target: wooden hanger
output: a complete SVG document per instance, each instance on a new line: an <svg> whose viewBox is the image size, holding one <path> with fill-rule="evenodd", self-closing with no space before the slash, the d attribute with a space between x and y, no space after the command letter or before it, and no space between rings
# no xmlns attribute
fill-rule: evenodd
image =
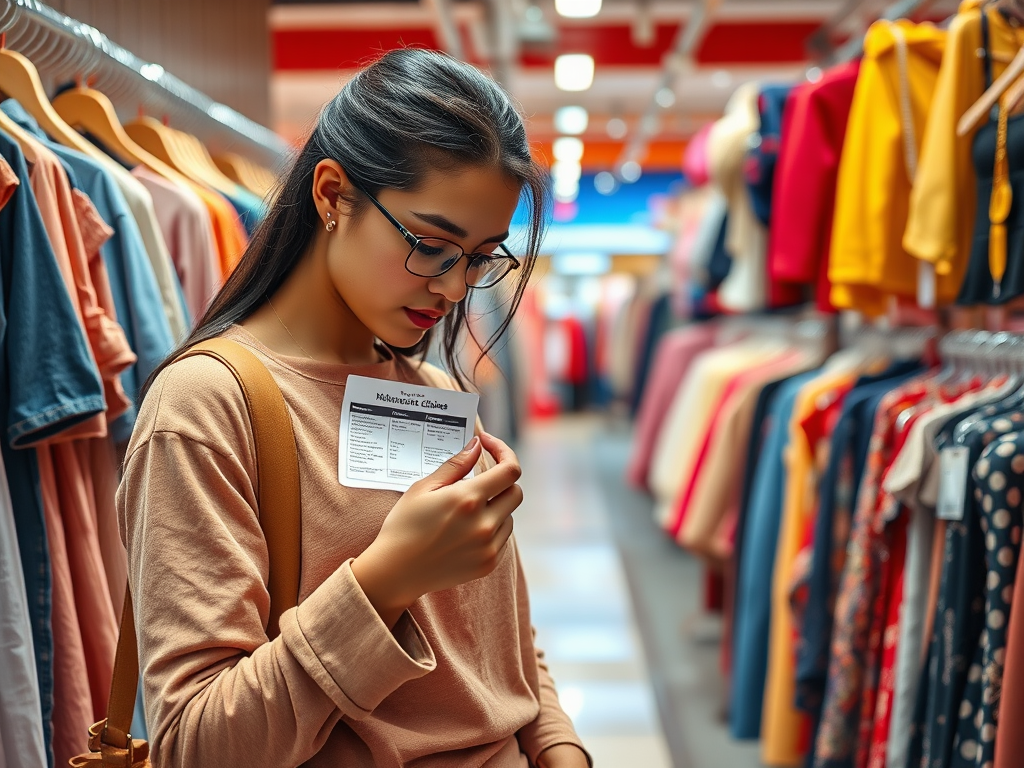
<svg viewBox="0 0 1024 768"><path fill-rule="evenodd" d="M65 146L79 151L96 160L102 162L106 159L102 152L88 142L70 127L57 113L46 96L37 70L30 60L18 52L3 47L0 51L0 92L17 101L36 121L43 130L56 141Z"/></svg>
<svg viewBox="0 0 1024 768"><path fill-rule="evenodd" d="M1007 110L1008 114L1013 114L1024 100L1024 77L1022 77L1009 88L1006 93L1002 108Z"/></svg>
<svg viewBox="0 0 1024 768"><path fill-rule="evenodd" d="M55 98L52 105L55 110L70 126L81 129L93 135L108 149L124 161L133 165L141 165L172 181L184 182L185 178L172 167L140 146L126 133L117 116L113 105L106 95L90 87L78 87L63 92Z"/></svg>
<svg viewBox="0 0 1024 768"><path fill-rule="evenodd" d="M249 164L241 156L228 153L213 157L214 162L224 175L253 193L261 197L265 194L265 190L260 190L257 178Z"/></svg>
<svg viewBox="0 0 1024 768"><path fill-rule="evenodd" d="M213 160L204 144L194 135L180 131L176 131L183 146L197 164L203 167L205 173L212 179L216 180L219 187L228 194L237 194L239 185L219 169Z"/></svg>
<svg viewBox="0 0 1024 768"><path fill-rule="evenodd" d="M969 134L983 121L987 118L992 109L1009 89L1024 75L1024 48L1021 48L1011 60L1003 72L971 107L963 115L957 125L957 135L963 137ZM1017 13L1024 13L1023 9L1017 3L998 1L990 4L1005 14L1013 12L1015 19ZM984 6L981 12L986 13L989 6Z"/></svg>
<svg viewBox="0 0 1024 768"><path fill-rule="evenodd" d="M1019 81L1024 74L1024 47L1015 56L1003 72L972 106L963 115L957 125L957 135L963 137L972 132L981 122L987 118L991 110L1000 100L1005 93Z"/></svg>
<svg viewBox="0 0 1024 768"><path fill-rule="evenodd" d="M188 155L183 152L178 138L170 128L151 117L141 116L123 126L125 131L132 140L145 150L194 182L222 191L218 186L217 180L209 178L202 167L194 163Z"/></svg>

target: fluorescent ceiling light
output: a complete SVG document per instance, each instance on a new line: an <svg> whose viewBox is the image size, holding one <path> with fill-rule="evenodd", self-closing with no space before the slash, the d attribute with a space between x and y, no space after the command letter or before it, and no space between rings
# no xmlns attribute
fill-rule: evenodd
<svg viewBox="0 0 1024 768"><path fill-rule="evenodd" d="M555 61L554 72L556 85L559 89L567 91L580 91L587 90L592 85L594 76L594 60L589 54L564 54L557 57Z"/></svg>
<svg viewBox="0 0 1024 768"><path fill-rule="evenodd" d="M571 137L560 137L553 142L553 153L556 161L572 161L579 162L583 156L584 148L584 144L579 138Z"/></svg>
<svg viewBox="0 0 1024 768"><path fill-rule="evenodd" d="M570 180L577 182L582 177L581 167L578 161L562 160L564 161L556 161L551 168L551 174L552 178L556 183L560 180Z"/></svg>
<svg viewBox="0 0 1024 768"><path fill-rule="evenodd" d="M553 186L553 191L557 199L564 202L574 200L579 192L579 180L571 177L562 177L555 179Z"/></svg>
<svg viewBox="0 0 1024 768"><path fill-rule="evenodd" d="M556 0L555 4L556 10L561 16L569 18L589 18L597 15L601 9L602 4L602 0Z"/></svg>
<svg viewBox="0 0 1024 768"><path fill-rule="evenodd" d="M560 133L570 135L578 135L584 133L588 127L589 117L587 110L581 106L566 106L560 108L555 112L554 119L555 128Z"/></svg>

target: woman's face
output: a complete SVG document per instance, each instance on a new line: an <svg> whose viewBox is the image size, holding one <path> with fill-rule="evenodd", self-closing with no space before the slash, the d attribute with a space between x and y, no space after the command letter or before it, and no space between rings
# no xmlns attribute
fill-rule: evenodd
<svg viewBox="0 0 1024 768"><path fill-rule="evenodd" d="M327 267L334 289L346 306L375 337L399 349L417 345L427 331L466 296L466 257L443 275L431 278L412 275L404 266L411 247L396 228L376 207L368 203L356 219L341 216L338 229L327 237ZM505 239L520 195L520 186L499 169L491 167L470 167L448 172L433 171L415 192L383 189L376 198L408 230L416 236L444 238L461 246L467 254L492 251L497 243ZM514 273L505 279L516 279Z"/></svg>

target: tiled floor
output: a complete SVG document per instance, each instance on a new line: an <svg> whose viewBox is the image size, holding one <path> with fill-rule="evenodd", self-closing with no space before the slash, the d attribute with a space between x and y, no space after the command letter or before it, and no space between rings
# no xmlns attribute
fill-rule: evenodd
<svg viewBox="0 0 1024 768"><path fill-rule="evenodd" d="M578 416L530 425L516 447L524 468L525 503L516 514L516 534L530 585L533 614L540 647L546 650L563 704L594 757L597 768L754 768L760 764L757 744L733 742L721 720L723 701L716 622L699 613L703 569L657 530L652 521L649 499L628 489L622 481L630 440L628 426L602 416Z"/></svg>
<svg viewBox="0 0 1024 768"><path fill-rule="evenodd" d="M577 444L582 433L570 423L559 422L528 430L519 447L526 501L516 516L516 534L530 585L533 618L538 634L538 643L545 651L560 692L560 699L592 754L597 768L670 768L671 764L633 615L627 587L594 467Z"/></svg>

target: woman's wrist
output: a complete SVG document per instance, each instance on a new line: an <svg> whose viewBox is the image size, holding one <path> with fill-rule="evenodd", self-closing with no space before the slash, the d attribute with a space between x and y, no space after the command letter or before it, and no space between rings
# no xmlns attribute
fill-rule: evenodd
<svg viewBox="0 0 1024 768"><path fill-rule="evenodd" d="M393 629L398 620L415 600L402 595L402 591L388 570L374 555L372 548L365 551L353 560L351 566L353 574L370 603L388 628Z"/></svg>
<svg viewBox="0 0 1024 768"><path fill-rule="evenodd" d="M589 768L589 761L584 751L574 744L564 743L547 748L538 756L537 763L538 768Z"/></svg>

